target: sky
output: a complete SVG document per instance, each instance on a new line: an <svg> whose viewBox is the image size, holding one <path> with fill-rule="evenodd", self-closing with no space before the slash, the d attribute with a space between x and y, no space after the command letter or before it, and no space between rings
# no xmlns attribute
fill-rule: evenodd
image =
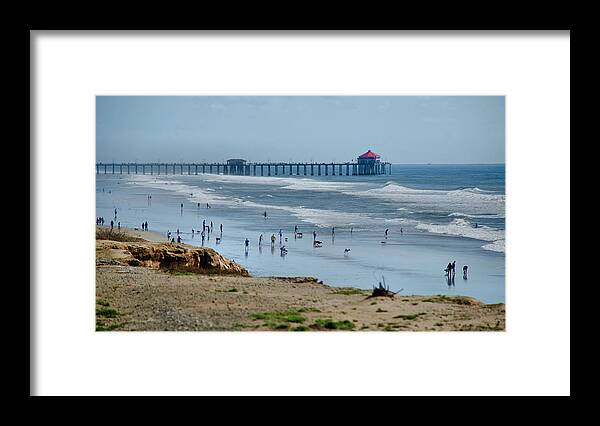
<svg viewBox="0 0 600 426"><path fill-rule="evenodd" d="M96 96L96 162L221 162L230 158L243 158L249 161L336 162L354 161L357 156L370 149L382 156L382 160L398 164L438 164L505 163L505 96L273 96Z"/></svg>

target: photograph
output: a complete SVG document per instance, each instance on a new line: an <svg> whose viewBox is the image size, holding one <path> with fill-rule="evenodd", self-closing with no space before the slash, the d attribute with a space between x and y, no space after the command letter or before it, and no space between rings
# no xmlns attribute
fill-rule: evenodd
<svg viewBox="0 0 600 426"><path fill-rule="evenodd" d="M390 96L202 96L95 96L95 248L95 298L95 332L160 331L284 332L463 331L505 332L505 269L506 245L505 134L505 95L464 95Z"/></svg>

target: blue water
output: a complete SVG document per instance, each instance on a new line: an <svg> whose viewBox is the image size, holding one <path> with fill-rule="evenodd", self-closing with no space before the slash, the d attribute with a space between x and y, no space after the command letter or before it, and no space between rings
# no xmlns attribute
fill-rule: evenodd
<svg viewBox="0 0 600 426"><path fill-rule="evenodd" d="M150 230L165 234L179 229L185 243L202 246L202 237L191 232L202 228L202 221L213 222L213 231L204 243L247 267L254 276L314 276L331 285L370 288L384 277L391 289L402 290L401 294L442 294L471 296L490 304L505 301L505 180L504 165L394 165L390 176L279 176L263 177L212 175L139 175L97 174L97 216L103 216L107 222L114 218L114 208L122 227L140 227L141 221L148 221ZM454 281L448 282L442 269L454 259L457 271ZM313 248L313 231L317 231L317 239L323 242L322 247ZM468 279L462 279L462 265L469 265ZM302 238L294 238L294 225L303 233ZM221 223L224 231L220 243L216 243ZM244 238L251 240L248 254L244 249ZM288 255L280 256L280 245L287 247ZM271 248L270 237L274 234L277 242ZM260 248L257 241L262 233L263 244ZM343 249L350 249L346 256Z"/></svg>

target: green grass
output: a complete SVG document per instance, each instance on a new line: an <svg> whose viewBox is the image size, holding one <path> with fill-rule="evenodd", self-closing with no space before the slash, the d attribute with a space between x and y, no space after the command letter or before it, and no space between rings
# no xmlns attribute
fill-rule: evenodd
<svg viewBox="0 0 600 426"><path fill-rule="evenodd" d="M289 323L301 323L307 320L306 318L300 314L298 310L289 310L283 311L268 312L251 315L254 320L262 320L266 322L263 325L275 330L289 329Z"/></svg>
<svg viewBox="0 0 600 426"><path fill-rule="evenodd" d="M110 228L106 229L107 228L96 228L96 240L107 240L125 242L138 242L145 241L141 238L130 236L125 233L113 229L111 232Z"/></svg>
<svg viewBox="0 0 600 426"><path fill-rule="evenodd" d="M291 331L308 331L309 329L308 327L300 325L301 326L297 326L291 329Z"/></svg>
<svg viewBox="0 0 600 426"><path fill-rule="evenodd" d="M423 313L417 313L419 314L415 314L399 315L392 317L395 318L399 318L407 320L413 320L417 318L418 316L423 315L425 314Z"/></svg>
<svg viewBox="0 0 600 426"><path fill-rule="evenodd" d="M277 321L281 321L297 323L303 322L307 319L299 314L297 310L289 310L287 311L280 311L270 312L255 314L251 317L256 320Z"/></svg>
<svg viewBox="0 0 600 426"><path fill-rule="evenodd" d="M100 308L96 310L96 314L100 316L102 316L106 318L114 318L120 315L120 314L117 310L110 308Z"/></svg>
<svg viewBox="0 0 600 426"><path fill-rule="evenodd" d="M345 288L340 288L333 291L332 294L351 295L357 295L365 294L365 290L349 287L343 287Z"/></svg>
<svg viewBox="0 0 600 426"><path fill-rule="evenodd" d="M118 329L124 326L124 323L120 323L106 324L102 322L97 322L96 327L96 331L111 331L117 329Z"/></svg>
<svg viewBox="0 0 600 426"><path fill-rule="evenodd" d="M388 323L384 328L383 330L386 331L400 331L397 329L402 328L407 326L395 323Z"/></svg>
<svg viewBox="0 0 600 426"><path fill-rule="evenodd" d="M389 311L379 308L374 312L380 313L384 312L388 312Z"/></svg>
<svg viewBox="0 0 600 426"><path fill-rule="evenodd" d="M306 308L304 307L299 309L296 311L300 313L305 312L322 312L319 309L315 308Z"/></svg>
<svg viewBox="0 0 600 426"><path fill-rule="evenodd" d="M378 302L374 301L369 304L371 305L376 305L377 303Z"/></svg>
<svg viewBox="0 0 600 426"><path fill-rule="evenodd" d="M253 327L252 326L244 324L239 323L235 323L231 328L232 331L237 331L249 328Z"/></svg>
<svg viewBox="0 0 600 426"><path fill-rule="evenodd" d="M103 300L99 300L95 303L102 306L107 307L109 306L109 302Z"/></svg>
<svg viewBox="0 0 600 426"><path fill-rule="evenodd" d="M345 320L341 321L337 321L330 319L316 319L314 324L311 325L311 327L316 329L339 330L352 330L356 327L351 321Z"/></svg>
<svg viewBox="0 0 600 426"><path fill-rule="evenodd" d="M289 329L289 324L281 323L280 323L272 326L271 328L275 330L280 330L285 329L285 330Z"/></svg>
<svg viewBox="0 0 600 426"><path fill-rule="evenodd" d="M170 273L175 276L188 276L195 275L195 273L189 271L171 270Z"/></svg>

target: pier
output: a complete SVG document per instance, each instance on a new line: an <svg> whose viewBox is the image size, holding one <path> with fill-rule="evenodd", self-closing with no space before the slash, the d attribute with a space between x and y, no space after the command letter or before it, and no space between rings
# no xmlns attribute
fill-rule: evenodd
<svg viewBox="0 0 600 426"><path fill-rule="evenodd" d="M358 157L356 162L332 163L318 162L304 163L282 162L249 163L243 159L230 159L223 163L100 163L96 163L96 174L120 174L181 175L216 174L250 176L329 176L382 175L391 174L393 164L380 161L380 155L369 150Z"/></svg>
<svg viewBox="0 0 600 426"><path fill-rule="evenodd" d="M380 162L371 166L354 162L336 163L248 163L241 164L220 163L96 163L96 174L130 174L153 175L181 175L216 174L250 176L330 176L379 175L391 174L391 163Z"/></svg>

